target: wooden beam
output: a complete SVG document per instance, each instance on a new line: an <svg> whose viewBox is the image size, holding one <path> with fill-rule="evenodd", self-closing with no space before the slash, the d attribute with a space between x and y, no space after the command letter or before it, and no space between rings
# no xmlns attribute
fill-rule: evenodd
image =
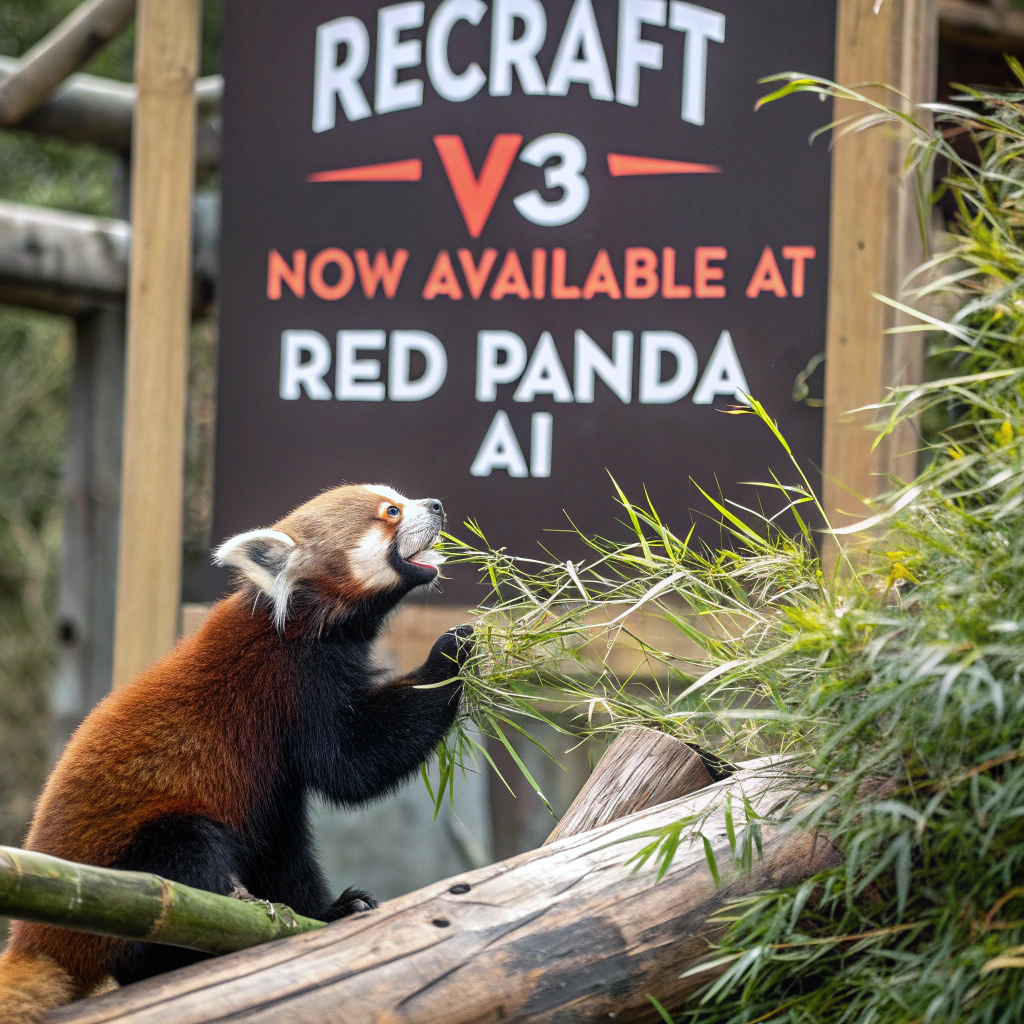
<svg viewBox="0 0 1024 1024"><path fill-rule="evenodd" d="M45 102L61 82L80 67L98 50L123 30L134 16L135 0L85 0L59 25L31 48L20 60L17 68L0 86L0 123L7 126L16 125Z"/></svg>
<svg viewBox="0 0 1024 1024"><path fill-rule="evenodd" d="M132 127L136 101L135 85L89 74L77 73L68 77L42 105L18 124L17 128L42 137L61 139L68 142L92 144L120 155L127 155L131 147ZM197 109L196 166L203 170L218 167L220 160L219 112L223 91L223 79L219 74L197 80L195 93ZM5 82L20 64L15 58L0 56L0 83Z"/></svg>
<svg viewBox="0 0 1024 1024"><path fill-rule="evenodd" d="M728 793L743 830L740 791L765 815L786 796L775 773L748 773L579 836L568 837L536 851L435 884L317 931L236 953L69 1006L46 1016L47 1024L211 1024L216 1021L304 1020L330 1024L464 1024L501 1020L535 1022L653 1019L648 993L672 1010L715 974L713 969L681 979L680 975L709 954L722 926L710 921L731 900L765 888L790 886L840 862L839 854L821 837L762 824L763 860L755 854L749 874L734 865L725 823L724 802ZM692 815L706 815L699 831L711 844L723 884L715 885L700 837L683 841L662 882L651 864L636 872L628 861L651 840L640 835Z"/></svg>
<svg viewBox="0 0 1024 1024"><path fill-rule="evenodd" d="M938 10L943 37L966 45L988 50L1020 50L1024 45L1024 11L1001 4L980 3L969 0L938 0Z"/></svg>
<svg viewBox="0 0 1024 1024"><path fill-rule="evenodd" d="M71 293L94 302L122 302L125 294L131 237L129 224L122 220L103 218L0 201L0 281L49 288L57 292Z"/></svg>
<svg viewBox="0 0 1024 1024"><path fill-rule="evenodd" d="M129 301L122 504L113 684L122 684L170 649L177 637L180 596L185 414L190 300L191 214L196 109L194 90L199 48L200 0L140 0L136 25L136 75L138 102L133 147L132 213L133 237Z"/></svg>
<svg viewBox="0 0 1024 1024"><path fill-rule="evenodd" d="M77 318L100 306L120 306L125 302L132 231L126 219L97 217L0 201L0 303L39 309ZM193 313L200 316L215 291L217 279L216 255L219 232L219 194L205 193L195 197L192 214L193 278Z"/></svg>
<svg viewBox="0 0 1024 1024"><path fill-rule="evenodd" d="M901 177L906 144L892 131L876 129L845 136L837 142L833 156L830 287L826 360L824 442L824 499L834 525L843 525L867 513L859 498L872 499L890 488L890 474L907 479L916 475L916 439L908 429L872 451L873 433L867 428L880 417L870 412L851 415L849 411L882 401L889 386L921 379L922 357L921 335L885 335L886 329L904 323L900 314L871 297L875 293L897 298L905 276L924 259L917 223L915 185ZM934 99L937 21L936 0L887 0L879 6L872 0L838 0L836 81L847 86L880 81L890 84L919 102ZM836 118L866 111L854 103L836 103ZM900 103L892 92L881 94L886 103Z"/></svg>

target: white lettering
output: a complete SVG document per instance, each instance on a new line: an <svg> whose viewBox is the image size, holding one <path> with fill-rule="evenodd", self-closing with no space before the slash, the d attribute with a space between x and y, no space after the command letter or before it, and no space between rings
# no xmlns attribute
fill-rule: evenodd
<svg viewBox="0 0 1024 1024"><path fill-rule="evenodd" d="M444 347L434 335L419 330L396 330L391 332L389 347L388 398L393 401L421 401L434 395L444 383L447 371L447 355ZM420 353L425 359L425 371L416 381L410 379L412 352Z"/></svg>
<svg viewBox="0 0 1024 1024"><path fill-rule="evenodd" d="M641 334L641 363L639 401L643 404L667 404L678 401L690 391L696 379L698 367L696 354L691 343L680 334L668 331L646 331ZM661 361L664 352L676 359L676 371L674 376L667 380L661 380Z"/></svg>
<svg viewBox="0 0 1024 1024"><path fill-rule="evenodd" d="M587 207L590 194L589 183L582 173L586 166L587 155L584 145L573 136L557 133L537 137L521 151L520 159L534 167L543 167L547 160L558 156L559 162L544 168L545 187L562 189L562 196L556 201L546 201L536 189L520 195L512 200L520 214L532 223L545 227L565 225L579 217Z"/></svg>
<svg viewBox="0 0 1024 1024"><path fill-rule="evenodd" d="M486 77L478 64L472 61L462 74L454 74L448 60L448 50L451 31L458 21L463 20L474 26L479 24L487 9L482 0L443 0L431 20L427 36L426 64L430 81L438 95L451 102L463 102L475 96L485 83Z"/></svg>
<svg viewBox="0 0 1024 1024"><path fill-rule="evenodd" d="M673 0L670 6L669 27L675 30L686 32L682 94L682 120L697 125L705 125L705 106L708 40L722 44L725 39L726 18L722 14L679 0Z"/></svg>
<svg viewBox="0 0 1024 1024"><path fill-rule="evenodd" d="M590 0L576 0L571 11L550 72L548 84L548 95L566 96L571 83L587 84L592 98L610 102L614 97L607 61L592 5Z"/></svg>
<svg viewBox="0 0 1024 1024"><path fill-rule="evenodd" d="M532 415L531 426L531 442L530 475L535 478L549 478L551 474L551 457L552 451L553 417L550 412L537 412Z"/></svg>
<svg viewBox="0 0 1024 1024"><path fill-rule="evenodd" d="M492 38L489 92L494 96L512 95L512 68L516 69L523 92L528 95L544 95L546 88L536 57L545 40L547 27L546 14L540 0L495 0L492 10ZM522 35L515 39L515 19L521 20L524 26Z"/></svg>
<svg viewBox="0 0 1024 1024"><path fill-rule="evenodd" d="M470 471L474 477L487 477L496 469L506 469L510 477L523 478L530 476L526 462L507 415L504 411L498 410L472 465Z"/></svg>
<svg viewBox="0 0 1024 1024"><path fill-rule="evenodd" d="M519 402L531 402L539 395L552 395L555 401L560 403L573 402L573 396L566 373L558 355L551 333L544 331L540 338L521 381L514 394L514 401Z"/></svg>
<svg viewBox="0 0 1024 1024"><path fill-rule="evenodd" d="M399 82L397 74L399 70L417 67L421 60L421 44L419 40L400 41L400 31L423 27L424 3L420 0L411 1L380 8L378 15L378 32L376 62L375 110L378 114L422 106L423 99L423 82L417 79Z"/></svg>
<svg viewBox="0 0 1024 1024"><path fill-rule="evenodd" d="M314 84L313 131L318 133L334 128L336 121L336 97L339 101L349 122L371 116L371 109L359 84L359 79L366 69L369 55L369 40L366 28L357 17L341 17L317 27L316 33ZM337 64L338 48L342 43L346 46L346 57L341 64Z"/></svg>
<svg viewBox="0 0 1024 1024"><path fill-rule="evenodd" d="M332 398L330 387L322 379L329 369L331 361L331 350L326 338L318 332L309 330L284 330L282 335L281 371L279 388L280 398L287 400L298 400L303 387L309 397L316 400L323 400ZM303 356L310 357L303 362Z"/></svg>
<svg viewBox="0 0 1024 1024"><path fill-rule="evenodd" d="M640 68L659 70L663 67L663 44L641 39L642 25L665 26L667 14L667 0L620 0L619 14L616 83L616 98L619 103L635 107L639 104Z"/></svg>
<svg viewBox="0 0 1024 1024"><path fill-rule="evenodd" d="M342 330L337 333L338 353L336 371L335 394L337 399L351 401L383 401L385 397L385 384L380 381L381 365L380 360L355 358L359 349L384 350L386 342L384 330Z"/></svg>
<svg viewBox="0 0 1024 1024"><path fill-rule="evenodd" d="M702 405L711 404L717 395L732 395L744 405L750 405L746 397L750 392L729 331L723 330L708 363L700 383L693 397L693 403Z"/></svg>
<svg viewBox="0 0 1024 1024"><path fill-rule="evenodd" d="M613 355L611 359L583 330L575 330L574 372L575 400L580 403L593 403L595 390L595 377L599 376L624 403L629 404L631 400L633 342L632 331L618 330L613 332Z"/></svg>
<svg viewBox="0 0 1024 1024"><path fill-rule="evenodd" d="M477 401L495 401L497 396L497 385L511 383L521 375L526 365L527 357L525 342L517 335L508 331L481 331L478 335L476 397ZM499 363L498 358L503 353L505 357L504 361Z"/></svg>

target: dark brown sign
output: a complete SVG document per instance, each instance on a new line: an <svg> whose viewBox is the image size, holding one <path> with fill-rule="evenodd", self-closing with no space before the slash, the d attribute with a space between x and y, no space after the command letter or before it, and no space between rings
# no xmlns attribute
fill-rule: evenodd
<svg viewBox="0 0 1024 1024"><path fill-rule="evenodd" d="M610 533L616 517L609 471L628 494L642 499L644 486L664 517L683 530L703 500L690 481L748 504L758 498L737 482L792 475L767 430L752 417L723 415L749 392L766 405L805 464L821 464L821 414L791 397L795 378L825 345L830 166L826 144L807 145L831 109L804 96L754 112L760 77L784 70L832 74L836 4L815 0L713 0L713 9L677 0L431 0L382 5L364 0L230 0L226 21L221 319L214 524L215 539L274 520L319 489L345 481L387 483L410 495L442 497L455 523L473 516L493 543L527 555L569 516L582 529ZM470 581L455 580L445 597L466 600ZM210 594L225 585L211 570Z"/></svg>

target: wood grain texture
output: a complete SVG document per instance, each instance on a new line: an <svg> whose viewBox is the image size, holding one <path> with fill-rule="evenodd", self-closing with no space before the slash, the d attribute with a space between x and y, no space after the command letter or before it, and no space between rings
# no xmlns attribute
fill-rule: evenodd
<svg viewBox="0 0 1024 1024"><path fill-rule="evenodd" d="M196 108L194 90L199 48L200 0L139 0L136 30L136 77L138 96L133 145L132 217L133 233L129 290L122 507L113 683L119 686L171 648L177 636L180 597L185 418L191 274L191 218Z"/></svg>
<svg viewBox="0 0 1024 1024"><path fill-rule="evenodd" d="M16 125L41 106L67 77L87 62L90 57L125 28L134 14L136 0L85 0L52 31L37 43L22 57L13 73L0 83L0 122L7 126Z"/></svg>
<svg viewBox="0 0 1024 1024"><path fill-rule="evenodd" d="M587 782L548 838L545 845L604 825L636 812L695 792L711 784L713 780L696 751L678 739L654 730L631 726L623 730L601 758Z"/></svg>
<svg viewBox="0 0 1024 1024"><path fill-rule="evenodd" d="M867 428L879 416L870 412L851 415L850 411L881 401L890 385L920 380L922 354L920 335L885 336L885 330L902 322L896 312L872 297L875 293L898 299L905 276L923 260L913 183L901 177L906 144L890 130L874 129L844 136L836 143L833 158L831 243L824 424L824 506L837 527L867 514L859 498L872 499L890 487L889 474L911 478L916 472L916 440L903 431L872 451L873 433ZM934 99L937 22L935 0L885 0L876 14L874 0L839 0L835 80L849 86L883 82L900 89L917 101ZM865 107L844 101L835 103L835 119L867 112ZM885 103L900 103L897 95L873 90Z"/></svg>
<svg viewBox="0 0 1024 1024"><path fill-rule="evenodd" d="M472 1022L580 1022L614 1015L617 1022L653 1021L649 993L673 1009L710 975L679 978L680 973L707 955L715 927L707 923L726 901L766 887L792 885L840 861L837 852L821 837L762 826L764 857L745 878L732 867L723 814L724 795L742 790L762 814L786 798L776 774L764 771L740 774L692 795L506 861L425 888L318 931L210 961L52 1012L47 1024L209 1024L216 1021L318 1024L465 1024ZM634 872L628 860L649 841L636 835L692 814L707 814L701 829L715 850L723 885L715 887L700 840L683 841L665 878L657 884L653 868Z"/></svg>

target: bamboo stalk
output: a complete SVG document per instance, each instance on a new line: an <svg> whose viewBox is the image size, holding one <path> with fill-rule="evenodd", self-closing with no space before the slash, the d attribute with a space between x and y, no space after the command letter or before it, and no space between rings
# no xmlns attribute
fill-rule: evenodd
<svg viewBox="0 0 1024 1024"><path fill-rule="evenodd" d="M237 951L275 939L323 928L325 923L298 915L285 905L229 898L173 882L152 874L92 867L29 851L0 847L0 915L95 934L177 946L214 954Z"/></svg>

